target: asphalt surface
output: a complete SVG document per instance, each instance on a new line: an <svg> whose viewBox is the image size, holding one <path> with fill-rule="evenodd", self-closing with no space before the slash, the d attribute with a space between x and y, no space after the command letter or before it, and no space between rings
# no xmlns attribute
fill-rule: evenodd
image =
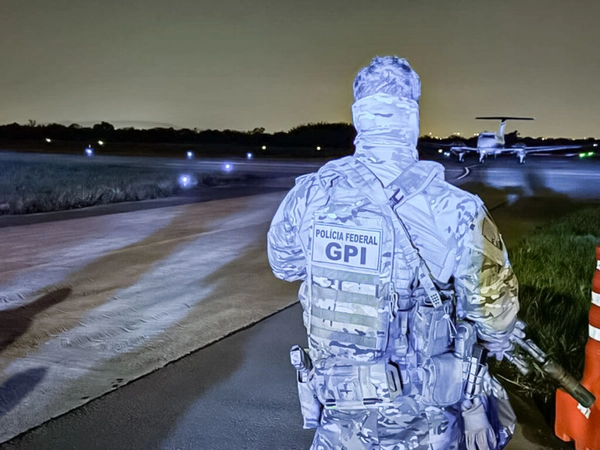
<svg viewBox="0 0 600 450"><path fill-rule="evenodd" d="M302 430L300 413L295 390L295 375L288 358L289 347L294 344L303 344L306 339L302 325L300 308L298 304L148 375L1 445L0 449L301 449L309 447L313 432ZM538 224L587 205L580 200L600 199L599 184L591 182L599 177L599 165L595 160L583 165L582 161L546 160L538 159L525 171L511 161L487 162L485 168L447 163L448 172L456 183L479 193L489 206L509 246ZM536 409L518 397L512 397L519 420L519 431L509 449L543 449L574 448L552 437L552 432ZM469 175L459 179L466 167Z"/></svg>
<svg viewBox="0 0 600 450"><path fill-rule="evenodd" d="M289 363L288 350L294 344L305 345L306 337L302 322L300 304L295 305L235 334L106 395L1 445L1 450L94 450L109 449L118 450L143 449L180 450L195 449L218 450L248 449L265 450L295 450L310 448L313 431L303 430L295 383L295 371ZM513 397L513 405L519 418L518 434L507 448L511 450L524 449L568 449L573 447L556 440L536 409L517 397Z"/></svg>

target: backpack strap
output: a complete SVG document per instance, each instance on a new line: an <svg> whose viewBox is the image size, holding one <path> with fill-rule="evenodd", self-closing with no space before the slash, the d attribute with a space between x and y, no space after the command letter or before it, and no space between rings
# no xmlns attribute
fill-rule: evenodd
<svg viewBox="0 0 600 450"><path fill-rule="evenodd" d="M399 224L399 244L407 261L409 266L416 270L421 286L425 289L427 296L434 307L438 308L442 306L442 300L426 262L421 256L411 240L410 235L404 223L400 217L392 207L392 204L398 203L396 199L389 199L382 184L367 167L355 160L354 164L350 164L346 173L348 181L352 186L360 191L368 198L370 202L379 207L383 213Z"/></svg>

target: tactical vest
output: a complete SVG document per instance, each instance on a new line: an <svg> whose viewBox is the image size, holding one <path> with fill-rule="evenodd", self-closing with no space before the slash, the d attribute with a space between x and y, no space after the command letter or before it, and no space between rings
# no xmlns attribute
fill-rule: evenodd
<svg viewBox="0 0 600 450"><path fill-rule="evenodd" d="M320 402L329 407L358 408L388 404L398 395L417 393L425 404L453 404L460 398L461 366L451 353L454 304L451 299L443 299L433 282L426 264L412 244L410 236L402 220L396 214L390 205L398 200L389 199L381 186L374 190L371 185L379 182L365 166L351 158L344 158L332 170L340 175L332 184L323 183L328 194L329 201L313 213L310 224L307 256L307 277L308 303L306 323L311 357L316 360L316 373L320 376L316 392ZM419 194L432 181L422 174L411 178L411 173L405 173L408 184L400 195L407 197ZM413 352L404 368L390 358L390 346L399 353Z"/></svg>
<svg viewBox="0 0 600 450"><path fill-rule="evenodd" d="M398 221L390 207L387 212L380 204L387 203L387 198L379 198L379 204L375 204L370 197L376 194L364 195L370 188L361 174L369 174L371 182L379 182L363 165L350 158L343 158L340 171L343 175L328 189L329 201L322 207L314 212L310 227L309 254L307 260L308 290L309 303L307 328L311 348L321 354L334 356L340 359L361 362L370 362L379 359L386 350L390 333L390 324L399 305L398 292L402 292L405 296L411 295L405 286L394 286L394 279L407 286L415 276L415 268L421 263L415 251L397 254L411 245L406 233L398 233ZM428 183L423 183L418 189L423 190ZM402 267L394 267L398 262Z"/></svg>
<svg viewBox="0 0 600 450"><path fill-rule="evenodd" d="M309 280L309 299L308 332L311 347L320 353L332 355L343 360L366 362L374 361L381 357L387 346L394 293L392 282L394 251L394 229L390 218L382 216L381 212L357 191L342 181L333 191L330 200L326 205L315 212L312 219L310 253L307 263L307 273Z"/></svg>

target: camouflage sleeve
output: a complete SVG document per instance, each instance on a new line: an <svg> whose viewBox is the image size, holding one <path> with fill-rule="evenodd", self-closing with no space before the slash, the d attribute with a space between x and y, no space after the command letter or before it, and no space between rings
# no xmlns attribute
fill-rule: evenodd
<svg viewBox="0 0 600 450"><path fill-rule="evenodd" d="M460 315L476 324L479 338L490 343L506 340L513 328L519 308L518 295L518 282L510 264L503 240L487 209L480 202L466 225L459 241L459 259L455 277L455 285L458 303L458 310Z"/></svg>
<svg viewBox="0 0 600 450"><path fill-rule="evenodd" d="M308 174L297 179L295 187L288 193L280 205L272 221L267 237L267 255L273 272L276 277L285 281L293 281L304 279L306 275L306 268L304 246L307 225L304 220L307 210L314 201L319 187L316 182L316 174Z"/></svg>

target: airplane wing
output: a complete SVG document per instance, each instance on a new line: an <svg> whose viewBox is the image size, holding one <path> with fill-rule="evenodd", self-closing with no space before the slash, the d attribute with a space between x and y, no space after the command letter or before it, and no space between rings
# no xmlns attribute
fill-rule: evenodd
<svg viewBox="0 0 600 450"><path fill-rule="evenodd" d="M527 154L531 153L544 152L548 152L564 150L571 150L580 149L584 147L584 145L559 145L557 146L552 146L526 147L524 148Z"/></svg>
<svg viewBox="0 0 600 450"><path fill-rule="evenodd" d="M566 145L544 146L526 146L517 144L515 146L505 149L512 153L523 153L527 154L536 153L551 152L556 151L573 150L580 149L586 147L586 145Z"/></svg>
<svg viewBox="0 0 600 450"><path fill-rule="evenodd" d="M466 152L471 151L475 151L479 150L475 147L466 146L460 142L446 143L438 143L424 142L418 144L421 146L426 147L433 150L442 149L447 149L453 152L458 153Z"/></svg>
<svg viewBox="0 0 600 450"><path fill-rule="evenodd" d="M455 153L474 152L478 152L478 148L474 147L462 146L457 146L455 145L450 147L450 151L451 151Z"/></svg>

